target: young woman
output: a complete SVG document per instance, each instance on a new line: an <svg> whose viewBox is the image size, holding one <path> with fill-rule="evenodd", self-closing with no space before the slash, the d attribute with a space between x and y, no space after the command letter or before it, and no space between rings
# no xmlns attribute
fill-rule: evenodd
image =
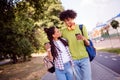
<svg viewBox="0 0 120 80"><path fill-rule="evenodd" d="M55 27L53 26L54 27L46 28L43 30L45 31L50 42L51 48L46 50L49 52L47 53L52 55L52 58L51 57L51 56L47 56L50 58L54 60L53 61L55 66L55 71L57 79L58 80L74 80L73 72L72 67L73 65L71 56L68 48L68 44L65 39L61 38L61 34L59 30Z"/></svg>

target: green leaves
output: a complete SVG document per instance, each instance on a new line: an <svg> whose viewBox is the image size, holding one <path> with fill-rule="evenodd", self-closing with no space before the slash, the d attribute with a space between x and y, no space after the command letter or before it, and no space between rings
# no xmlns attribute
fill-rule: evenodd
<svg viewBox="0 0 120 80"><path fill-rule="evenodd" d="M115 20L112 20L111 25L114 29L118 29L116 28L119 27L119 22Z"/></svg>
<svg viewBox="0 0 120 80"><path fill-rule="evenodd" d="M6 3L7 0L1 0L0 3L0 51L1 51L0 53L6 53L12 55L10 54L17 56L15 57L19 57L21 55L25 54L26 56L31 54L34 51L36 51L40 49L43 49L43 45L46 40L47 42L47 38L45 36L43 29L45 27L54 26L52 25L59 26L61 25L61 22L58 17L60 12L63 10L62 6L59 0L23 0L14 5L17 5L15 6L11 6L11 5ZM2 56L1 54L0 56Z"/></svg>

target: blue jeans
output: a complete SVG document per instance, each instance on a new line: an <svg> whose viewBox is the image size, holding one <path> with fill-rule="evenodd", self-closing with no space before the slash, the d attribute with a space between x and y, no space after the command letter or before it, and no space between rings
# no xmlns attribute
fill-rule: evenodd
<svg viewBox="0 0 120 80"><path fill-rule="evenodd" d="M75 68L76 74L75 74L77 79L75 80L92 80L91 70L91 66L90 63L89 58L85 58L78 60L74 60Z"/></svg>
<svg viewBox="0 0 120 80"><path fill-rule="evenodd" d="M64 64L64 70L61 70L57 68L55 68L55 72L57 79L58 80L74 80L74 77L72 67L70 62L68 62Z"/></svg>

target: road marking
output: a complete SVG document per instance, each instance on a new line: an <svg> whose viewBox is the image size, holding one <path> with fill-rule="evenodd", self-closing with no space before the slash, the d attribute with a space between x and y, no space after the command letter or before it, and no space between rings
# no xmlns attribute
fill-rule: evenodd
<svg viewBox="0 0 120 80"><path fill-rule="evenodd" d="M112 55L109 57L116 57L116 55Z"/></svg>
<svg viewBox="0 0 120 80"><path fill-rule="evenodd" d="M98 55L101 56L102 58L102 55Z"/></svg>
<svg viewBox="0 0 120 80"><path fill-rule="evenodd" d="M103 69L104 69L110 73L111 74L115 76L116 76L120 77L120 74L119 74L111 69L107 67L106 66L101 64L95 60L94 59L93 64L96 64L97 65ZM119 78L118 80L120 80Z"/></svg>
<svg viewBox="0 0 120 80"><path fill-rule="evenodd" d="M108 56L103 57L106 58L108 58Z"/></svg>
<svg viewBox="0 0 120 80"><path fill-rule="evenodd" d="M117 61L117 59L116 58L112 58L112 60Z"/></svg>

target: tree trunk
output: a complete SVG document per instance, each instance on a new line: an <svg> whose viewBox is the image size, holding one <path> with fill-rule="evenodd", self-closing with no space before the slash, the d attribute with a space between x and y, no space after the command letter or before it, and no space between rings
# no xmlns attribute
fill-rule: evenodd
<svg viewBox="0 0 120 80"><path fill-rule="evenodd" d="M113 47L112 43L109 33L109 31L107 29L107 33L110 41L111 47L112 49Z"/></svg>
<svg viewBox="0 0 120 80"><path fill-rule="evenodd" d="M23 57L23 58L24 63L27 59L25 54Z"/></svg>
<svg viewBox="0 0 120 80"><path fill-rule="evenodd" d="M119 41L120 41L119 32L117 28L116 31L117 29L117 33Z"/></svg>
<svg viewBox="0 0 120 80"><path fill-rule="evenodd" d="M12 54L13 65L14 64L18 62L17 57L15 54Z"/></svg>

